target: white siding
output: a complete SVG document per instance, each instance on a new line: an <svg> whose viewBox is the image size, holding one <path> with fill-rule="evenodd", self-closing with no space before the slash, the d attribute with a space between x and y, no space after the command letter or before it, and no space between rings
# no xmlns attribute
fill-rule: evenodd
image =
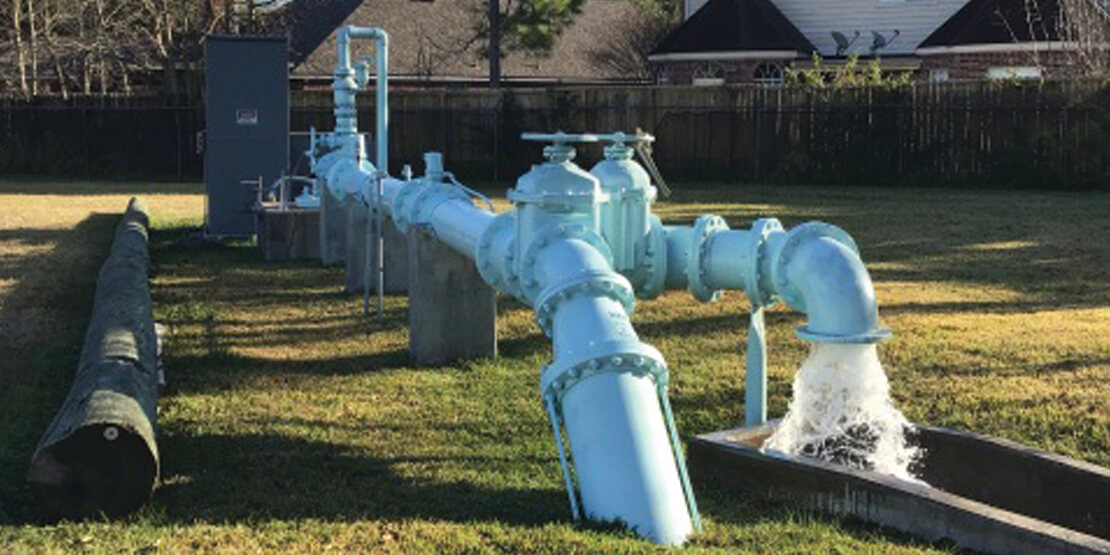
<svg viewBox="0 0 1110 555"><path fill-rule="evenodd" d="M861 34L849 51L867 55L873 40L871 31L876 31L889 38L897 28L901 33L887 47L880 50L879 55L912 55L918 45L965 4L969 0L773 0L780 10L818 50L824 56L835 55L837 46L830 32L838 31L851 41L857 30Z"/></svg>
<svg viewBox="0 0 1110 555"><path fill-rule="evenodd" d="M882 55L911 55L920 43L964 5L969 0L772 0L779 9L824 56L835 55L837 46L830 32L838 31L851 41L857 30L861 34L848 51L868 55L873 41L872 30L890 38L896 29L901 33L886 47L878 52ZM709 0L684 0L687 18Z"/></svg>
<svg viewBox="0 0 1110 555"><path fill-rule="evenodd" d="M685 18L689 18L695 12L703 6L708 0L684 0L685 12Z"/></svg>

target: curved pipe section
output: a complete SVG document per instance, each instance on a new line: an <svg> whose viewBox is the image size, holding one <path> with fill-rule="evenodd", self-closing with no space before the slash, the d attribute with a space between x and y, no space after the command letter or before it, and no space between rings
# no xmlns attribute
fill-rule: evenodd
<svg viewBox="0 0 1110 555"><path fill-rule="evenodd" d="M356 95L362 85L356 81L356 73L350 59L350 42L355 39L372 40L376 41L376 131L377 169L388 175L388 60L389 40L388 35L383 29L366 27L344 26L337 33L337 63L334 72L333 89L334 111L336 122L335 134L342 143L341 148L361 158L361 146L357 138L358 133Z"/></svg>
<svg viewBox="0 0 1110 555"><path fill-rule="evenodd" d="M742 289L751 302L746 358L745 395L745 420L749 427L766 421L766 347L763 308L781 300L807 315L807 324L796 329L798 337L809 341L829 343L874 343L889 336L891 331L879 325L877 303L872 282L853 239L840 228L819 222L805 223L786 233L776 219L758 219L749 230L730 230L718 216L702 216L692 228L667 228L667 286L686 286L700 301L715 300L722 289Z"/></svg>
<svg viewBox="0 0 1110 555"><path fill-rule="evenodd" d="M801 241L788 253L780 253L776 266L782 275L778 281L780 290L788 304L808 314L808 324L797 329L798 337L812 341L830 343L874 343L888 336L889 331L879 326L877 301L871 279L862 261L854 249L828 236L812 236Z"/></svg>
<svg viewBox="0 0 1110 555"><path fill-rule="evenodd" d="M787 233L775 219L758 220L750 230L729 230L711 216L703 216L694 227L666 227L667 263L666 285L670 288L686 287L700 299L711 300L723 289L743 290L755 306L767 306L779 300L807 314L808 324L797 329L799 337L812 341L842 343L873 343L889 336L889 330L879 325L877 305L873 285L852 238L837 227L818 222L802 224Z"/></svg>
<svg viewBox="0 0 1110 555"><path fill-rule="evenodd" d="M584 511L592 519L623 522L642 535L658 543L680 545L693 530L696 511L666 397L667 375L664 359L656 349L640 341L629 319L634 300L632 288L626 279L612 270L607 255L582 238L562 237L551 239L537 254L536 278L542 288L535 304L542 328L553 338L554 362L541 373L541 391L558 436L558 422L566 429ZM578 510L568 472L565 476L573 510Z"/></svg>

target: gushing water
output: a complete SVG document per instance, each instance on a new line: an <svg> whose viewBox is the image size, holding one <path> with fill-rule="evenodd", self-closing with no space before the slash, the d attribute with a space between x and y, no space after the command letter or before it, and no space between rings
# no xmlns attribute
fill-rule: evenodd
<svg viewBox="0 0 1110 555"><path fill-rule="evenodd" d="M906 432L913 426L891 402L889 384L873 344L859 345L814 344L810 355L797 374L793 386L793 396L786 416L776 431L763 445L764 450L781 452L788 455L808 457L861 469L866 469L908 480L916 481L909 469L919 455L918 449L906 442Z"/></svg>

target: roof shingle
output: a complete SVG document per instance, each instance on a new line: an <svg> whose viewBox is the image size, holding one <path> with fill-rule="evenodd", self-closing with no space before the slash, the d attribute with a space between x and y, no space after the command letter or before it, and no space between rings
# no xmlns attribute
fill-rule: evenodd
<svg viewBox="0 0 1110 555"><path fill-rule="evenodd" d="M806 55L816 49L770 0L710 0L659 44L651 54L775 50L794 50Z"/></svg>

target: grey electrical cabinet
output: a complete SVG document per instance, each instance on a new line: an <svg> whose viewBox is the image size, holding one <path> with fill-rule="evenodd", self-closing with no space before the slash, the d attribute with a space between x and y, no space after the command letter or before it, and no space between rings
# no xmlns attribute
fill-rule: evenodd
<svg viewBox="0 0 1110 555"><path fill-rule="evenodd" d="M222 236L247 236L255 233L254 207L258 178L266 188L286 171L289 158L289 87L287 38L280 37L208 36L205 43L206 113L205 163L206 194L206 230L208 234Z"/></svg>

